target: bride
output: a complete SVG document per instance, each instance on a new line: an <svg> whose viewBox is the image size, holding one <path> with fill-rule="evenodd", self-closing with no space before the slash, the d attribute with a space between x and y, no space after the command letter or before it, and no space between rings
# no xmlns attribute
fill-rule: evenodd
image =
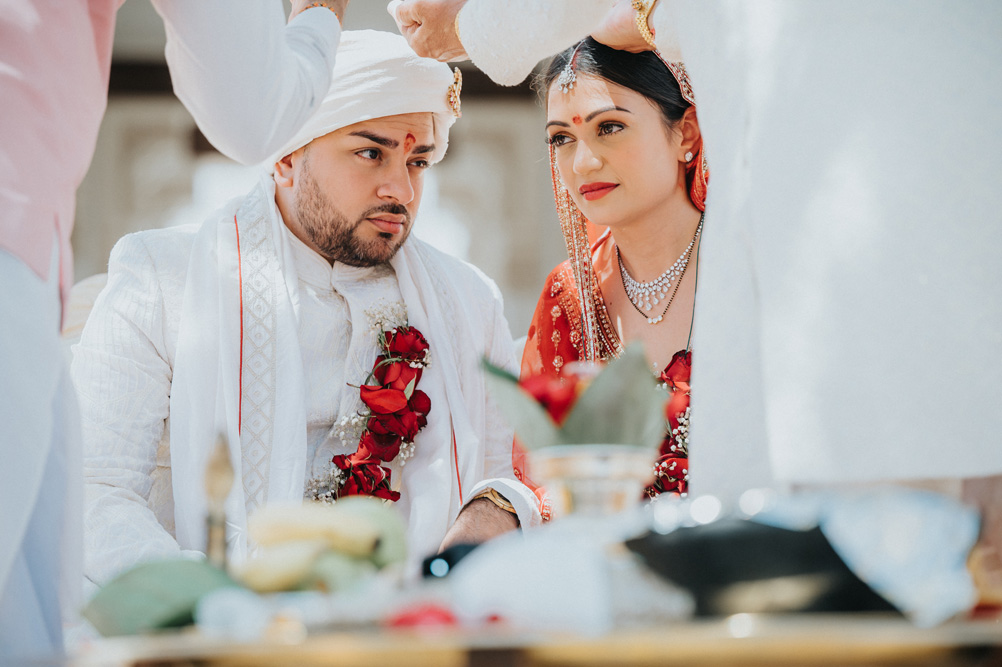
<svg viewBox="0 0 1002 667"><path fill-rule="evenodd" d="M521 375L558 374L567 363L617 358L626 343L641 341L654 371L674 391L669 410L669 428L655 467L655 479L646 492L652 497L664 492L687 492L690 342L707 176L692 92L683 65L663 61L656 52L631 53L615 50L588 38L552 59L538 82L546 98L547 130L556 205L570 257L549 274L531 322L522 362ZM599 236L596 225L607 228Z"/></svg>

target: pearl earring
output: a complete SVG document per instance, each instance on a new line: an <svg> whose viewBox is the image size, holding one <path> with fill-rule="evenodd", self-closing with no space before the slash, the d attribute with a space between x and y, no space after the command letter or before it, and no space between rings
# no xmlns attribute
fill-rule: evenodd
<svg viewBox="0 0 1002 667"><path fill-rule="evenodd" d="M690 151L686 153L684 157L686 162L691 162L694 156L694 154Z"/></svg>

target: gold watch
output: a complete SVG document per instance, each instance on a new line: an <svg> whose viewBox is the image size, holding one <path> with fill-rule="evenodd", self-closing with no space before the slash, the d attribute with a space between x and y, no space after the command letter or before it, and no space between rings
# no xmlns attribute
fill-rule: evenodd
<svg viewBox="0 0 1002 667"><path fill-rule="evenodd" d="M485 491L477 495L471 500L486 499L501 509L517 516L517 512L513 505L503 496L494 489L490 488Z"/></svg>

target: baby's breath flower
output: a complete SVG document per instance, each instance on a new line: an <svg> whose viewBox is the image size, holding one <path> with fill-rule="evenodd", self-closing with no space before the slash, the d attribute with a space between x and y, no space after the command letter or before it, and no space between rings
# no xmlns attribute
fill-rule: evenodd
<svg viewBox="0 0 1002 667"><path fill-rule="evenodd" d="M399 301L388 303L384 300L379 300L371 307L363 311L370 323L370 330L378 334L383 332L400 326L404 326L407 322L407 313L405 304Z"/></svg>

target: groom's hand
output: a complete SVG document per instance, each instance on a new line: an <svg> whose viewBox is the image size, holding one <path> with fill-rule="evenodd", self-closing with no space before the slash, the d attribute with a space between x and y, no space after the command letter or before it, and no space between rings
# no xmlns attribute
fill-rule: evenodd
<svg viewBox="0 0 1002 667"><path fill-rule="evenodd" d="M433 58L445 62L467 60L468 57L456 31L456 16L467 0L393 0L386 8L394 19L400 32L407 40L412 49L420 56Z"/></svg>
<svg viewBox="0 0 1002 667"><path fill-rule="evenodd" d="M308 5L319 4L333 11L339 20L343 25L344 13L350 0L292 0L291 5L290 20L306 9Z"/></svg>
<svg viewBox="0 0 1002 667"><path fill-rule="evenodd" d="M482 498L475 499L465 506L444 538L439 550L442 551L455 544L478 544L518 528L519 524L515 515L500 508L490 501Z"/></svg>
<svg viewBox="0 0 1002 667"><path fill-rule="evenodd" d="M595 40L612 48L635 53L652 50L643 38L637 26L636 19L636 13L630 0L618 0L614 6L608 11L601 24L591 35Z"/></svg>

